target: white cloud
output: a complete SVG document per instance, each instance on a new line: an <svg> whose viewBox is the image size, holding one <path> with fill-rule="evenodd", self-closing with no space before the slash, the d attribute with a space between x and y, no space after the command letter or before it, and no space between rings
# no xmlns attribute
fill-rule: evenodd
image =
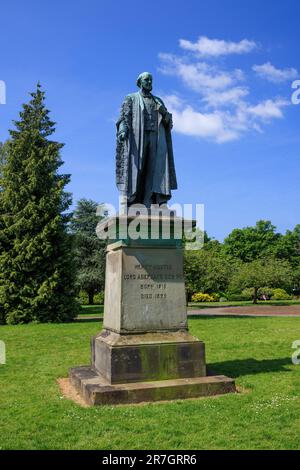
<svg viewBox="0 0 300 470"><path fill-rule="evenodd" d="M228 72L223 71L216 67L203 62L193 62L195 63L188 62L183 58L169 54L159 54L162 64L160 71L165 74L170 75L175 75L182 79L184 83L194 91L200 92L206 89L212 89L221 90L233 85L236 82L244 79L244 73L239 69Z"/></svg>
<svg viewBox="0 0 300 470"><path fill-rule="evenodd" d="M253 130L257 132L262 132L261 124L276 119L283 117L282 108L289 105L289 101L279 98L276 100L266 100L254 106L248 105L245 101L241 100L232 111L228 110L215 109L211 111L202 112L195 109L195 107L187 103L176 95L164 96L164 101L167 107L173 116L174 131L184 135L203 138L218 143L223 143L239 139L244 133Z"/></svg>
<svg viewBox="0 0 300 470"><path fill-rule="evenodd" d="M179 43L181 48L191 51L195 52L199 55L205 57L218 57L224 55L249 53L257 47L256 43L247 39L244 39L239 42L235 42L216 39L210 39L204 36L198 38L197 42L193 42L184 39L180 39Z"/></svg>
<svg viewBox="0 0 300 470"><path fill-rule="evenodd" d="M264 125L269 124L275 119L284 118L284 108L289 105L289 101L281 97L262 100L256 103L251 102L249 85L247 85L245 73L240 69L221 68L218 63L206 62L195 55L185 54L179 55L165 54L158 54L161 62L160 71L165 74L179 78L188 90L193 93L182 98L175 94L165 97L166 104L173 116L174 131L189 136L197 137L219 143L229 142L238 139L247 132L263 132ZM196 44L181 40L181 47L206 55L214 56L237 53L248 52L255 47L255 43L244 40L237 43L231 43L224 41L200 38ZM295 69L277 70L269 62L263 72L272 70L273 74L281 77L296 73ZM261 73L260 66L254 66L259 67L256 71Z"/></svg>
<svg viewBox="0 0 300 470"><path fill-rule="evenodd" d="M165 98L165 105L167 102L167 106L170 108L174 109L178 109L183 106L184 102L183 100L176 95L167 95Z"/></svg>
<svg viewBox="0 0 300 470"><path fill-rule="evenodd" d="M298 72L295 68L291 68L279 69L274 66L269 62L261 65L254 65L253 70L262 78L274 83L279 83L290 80L294 79L298 76Z"/></svg>
<svg viewBox="0 0 300 470"><path fill-rule="evenodd" d="M206 93L203 99L209 105L213 107L226 106L235 106L244 98L249 94L248 88L244 87L235 87L221 92L217 92L214 90L210 93Z"/></svg>
<svg viewBox="0 0 300 470"><path fill-rule="evenodd" d="M221 143L229 141L238 138L238 133L233 130L226 128L226 125L222 116L216 112L210 113L203 113L195 110L192 106L183 104L177 97L171 96L167 96L163 98L166 105L173 115L174 130L179 133L190 136L206 138Z"/></svg>
<svg viewBox="0 0 300 470"><path fill-rule="evenodd" d="M264 120L268 120L276 118L283 118L282 108L291 104L287 100L280 98L276 99L278 100L274 100L268 99L263 102L256 105L257 106L252 106L248 107L248 112L254 116L256 116Z"/></svg>
<svg viewBox="0 0 300 470"><path fill-rule="evenodd" d="M215 74L213 70L209 70L209 67L205 64L197 63L199 64L179 64L177 71L178 75L181 76L186 84L190 86L193 90L198 91L204 88L223 89L233 84L233 78L227 73L219 72Z"/></svg>

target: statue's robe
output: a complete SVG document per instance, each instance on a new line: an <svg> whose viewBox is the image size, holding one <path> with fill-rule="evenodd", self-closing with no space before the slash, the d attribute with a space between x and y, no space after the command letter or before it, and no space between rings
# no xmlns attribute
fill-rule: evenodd
<svg viewBox="0 0 300 470"><path fill-rule="evenodd" d="M129 205L144 202L139 200L138 191L138 187L141 183L140 175L144 165L144 142L145 132L144 128L145 116L145 105L141 93L137 92L127 96L122 106L120 118L117 122L117 135L121 132L125 132L127 137L125 141L117 144L116 167L116 180L118 189L122 192L127 195ZM161 195L166 200L170 199L172 189L177 189L177 184L172 146L171 131L170 125L165 122L163 117L158 111L157 127L157 145L154 166L152 169L152 174L145 177L152 177L152 192ZM152 95L157 107L164 104L161 99Z"/></svg>

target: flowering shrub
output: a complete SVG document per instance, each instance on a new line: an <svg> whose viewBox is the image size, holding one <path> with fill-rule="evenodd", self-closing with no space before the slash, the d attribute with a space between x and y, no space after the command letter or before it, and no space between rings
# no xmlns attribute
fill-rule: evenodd
<svg viewBox="0 0 300 470"><path fill-rule="evenodd" d="M192 302L196 303L203 302L214 302L216 301L214 296L212 295L207 294L199 292L200 293L197 293L193 294L192 298Z"/></svg>

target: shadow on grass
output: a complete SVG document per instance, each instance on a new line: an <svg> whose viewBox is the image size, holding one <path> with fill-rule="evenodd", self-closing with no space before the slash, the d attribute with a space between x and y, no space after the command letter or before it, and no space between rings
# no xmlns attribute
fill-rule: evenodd
<svg viewBox="0 0 300 470"><path fill-rule="evenodd" d="M209 375L224 375L229 376L233 378L237 378L242 376L266 373L273 372L291 372L284 367L292 364L290 356L286 358L274 359L257 360L253 358L244 359L240 359L229 361L208 364L208 371Z"/></svg>

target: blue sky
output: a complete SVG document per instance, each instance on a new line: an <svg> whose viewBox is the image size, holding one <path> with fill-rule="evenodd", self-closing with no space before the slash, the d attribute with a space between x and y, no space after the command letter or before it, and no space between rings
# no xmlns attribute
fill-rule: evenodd
<svg viewBox="0 0 300 470"><path fill-rule="evenodd" d="M174 117L173 141L179 186L171 201L182 203L205 203L205 227L210 235L222 240L233 228L254 224L259 219L269 219L283 232L299 223L300 123L300 105L291 105L292 81L300 79L299 24L300 4L295 0L219 0L153 1L148 3L135 1L70 0L41 2L33 0L21 1L1 1L0 13L1 23L0 35L1 43L0 80L5 81L7 89L6 104L0 106L0 140L6 140L12 120L17 118L20 107L39 79L47 93L47 104L57 125L56 138L66 144L63 151L64 171L73 174L70 186L75 201L82 197L117 204L117 194L114 175L115 125L120 105L125 95L136 90L135 81L138 74L146 70L154 74L154 93L164 98Z"/></svg>

